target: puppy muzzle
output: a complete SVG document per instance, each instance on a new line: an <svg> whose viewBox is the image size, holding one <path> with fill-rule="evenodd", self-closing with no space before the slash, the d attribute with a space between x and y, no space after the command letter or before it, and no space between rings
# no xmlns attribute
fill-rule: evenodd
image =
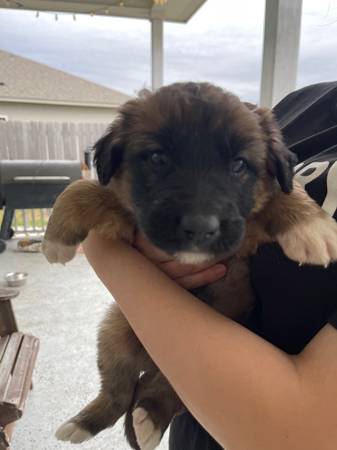
<svg viewBox="0 0 337 450"><path fill-rule="evenodd" d="M209 207L203 211L192 212L192 207L188 208L185 204L181 206L171 201L158 204L150 211L142 212L142 230L154 245L184 262L191 261L195 263L232 253L239 247L244 234L245 222L234 205L225 204L223 208L213 209Z"/></svg>

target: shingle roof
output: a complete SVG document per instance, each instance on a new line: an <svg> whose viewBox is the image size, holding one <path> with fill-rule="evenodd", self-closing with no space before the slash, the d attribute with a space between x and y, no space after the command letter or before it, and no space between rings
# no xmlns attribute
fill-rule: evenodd
<svg viewBox="0 0 337 450"><path fill-rule="evenodd" d="M84 105L111 106L119 105L131 98L123 93L100 85L62 71L20 56L0 50L0 101L21 101L39 103L54 103Z"/></svg>

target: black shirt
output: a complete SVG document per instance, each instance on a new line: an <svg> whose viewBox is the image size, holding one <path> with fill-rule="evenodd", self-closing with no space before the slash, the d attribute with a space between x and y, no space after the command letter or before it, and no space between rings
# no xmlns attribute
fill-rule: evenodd
<svg viewBox="0 0 337 450"><path fill-rule="evenodd" d="M286 258L277 244L262 246L251 259L251 280L256 296L256 307L249 327L256 333L289 354L299 353L321 328L329 322L337 329L337 263L330 265L327 269L314 266L300 266ZM289 148L297 154L299 161L296 171L297 180L302 183L309 194L331 215L337 220L337 82L318 84L304 88L289 95L273 109L277 118ZM189 413L184 413L172 422L170 436L170 450L218 450L222 449Z"/></svg>
<svg viewBox="0 0 337 450"><path fill-rule="evenodd" d="M252 328L256 333L288 353L293 354L299 353L306 345L328 321L337 328L337 264L330 264L328 268L305 265L301 266L285 257L281 249L276 244L262 246L255 256L251 258L251 276L257 299ZM305 187L308 193L322 206L326 205L326 209L337 221L337 145L308 160L297 170L296 178L303 183L309 180Z"/></svg>

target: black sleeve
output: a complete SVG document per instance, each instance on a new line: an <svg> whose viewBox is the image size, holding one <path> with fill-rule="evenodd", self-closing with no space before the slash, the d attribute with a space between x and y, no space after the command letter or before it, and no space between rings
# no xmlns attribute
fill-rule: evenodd
<svg viewBox="0 0 337 450"><path fill-rule="evenodd" d="M304 186L308 193L329 214L337 220L337 82L328 82L306 87L289 95L276 106L274 112L279 121L280 126L290 149L296 153L299 159L300 163L297 167L295 178ZM329 315L328 322L337 329L337 308ZM322 282L326 285L326 280Z"/></svg>
<svg viewBox="0 0 337 450"><path fill-rule="evenodd" d="M281 101L273 110L283 134L284 138L290 149L297 155L299 163L296 169L296 178L305 188L310 196L332 216L337 220L337 81L317 84L305 87L290 94Z"/></svg>
<svg viewBox="0 0 337 450"><path fill-rule="evenodd" d="M306 265L299 267L297 263L286 258L278 244L261 246L251 260L251 278L257 301L251 325L252 330L288 353L299 353L328 321L337 328L337 263L330 264L328 268ZM274 109L287 143L298 156L300 161L295 171L295 179L304 187L307 192L330 216L337 221L337 83L326 83L306 88L291 94Z"/></svg>
<svg viewBox="0 0 337 450"><path fill-rule="evenodd" d="M337 310L330 316L329 321L329 323L334 327L337 329Z"/></svg>
<svg viewBox="0 0 337 450"><path fill-rule="evenodd" d="M331 146L337 143L337 135L336 131L337 123L337 81L320 83L305 87L294 92L285 97L273 110L288 146L296 153L300 162L311 157L316 155Z"/></svg>

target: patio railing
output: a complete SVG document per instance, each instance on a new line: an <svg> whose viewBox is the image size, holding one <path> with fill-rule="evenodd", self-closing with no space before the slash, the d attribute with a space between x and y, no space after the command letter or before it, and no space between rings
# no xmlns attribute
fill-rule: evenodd
<svg viewBox="0 0 337 450"><path fill-rule="evenodd" d="M45 232L51 211L50 209L31 209L27 210L16 210L14 217L12 227L16 236L31 235L41 235Z"/></svg>

